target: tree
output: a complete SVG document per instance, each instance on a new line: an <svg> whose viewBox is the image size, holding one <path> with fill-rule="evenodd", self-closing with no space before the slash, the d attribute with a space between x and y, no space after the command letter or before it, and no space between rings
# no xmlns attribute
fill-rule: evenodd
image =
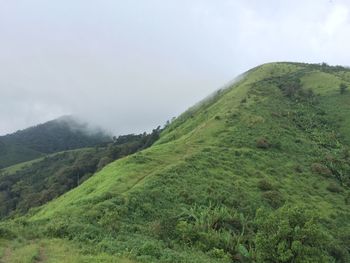
<svg viewBox="0 0 350 263"><path fill-rule="evenodd" d="M348 87L345 83L341 83L339 86L340 94L343 94L347 91Z"/></svg>

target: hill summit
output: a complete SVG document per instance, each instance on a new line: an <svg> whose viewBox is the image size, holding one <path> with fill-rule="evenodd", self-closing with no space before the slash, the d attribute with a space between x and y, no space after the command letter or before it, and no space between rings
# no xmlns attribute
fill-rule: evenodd
<svg viewBox="0 0 350 263"><path fill-rule="evenodd" d="M350 84L350 70L341 66L333 67L323 64L282 63L268 63L248 71L236 82L185 112L170 124L162 133L159 140L149 148L111 163L73 190L22 217L3 222L0 226L0 232L10 240L17 236L23 236L28 240L19 251L30 249L62 263L70 257L71 262L292 262L349 262L350 242L350 129L350 92L346 89Z"/></svg>

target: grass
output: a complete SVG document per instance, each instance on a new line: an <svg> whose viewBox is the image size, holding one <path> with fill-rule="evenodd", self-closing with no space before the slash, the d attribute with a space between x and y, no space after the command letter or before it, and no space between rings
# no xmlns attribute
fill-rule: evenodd
<svg viewBox="0 0 350 263"><path fill-rule="evenodd" d="M42 160L43 160L44 157L40 157L42 158L35 159L30 161L24 162L7 167L2 169L2 171L6 173L13 174L22 169Z"/></svg>
<svg viewBox="0 0 350 263"><path fill-rule="evenodd" d="M95 255L89 255L84 253L71 242L59 239L46 239L42 240L34 240L30 241L16 240L9 243L0 242L0 246L2 253L0 256L0 261L2 260L7 263L32 263L36 262L55 263L63 263L61 262L73 263L136 263L136 261L117 256L113 256L103 253Z"/></svg>
<svg viewBox="0 0 350 263"><path fill-rule="evenodd" d="M79 148L81 149L76 149L72 150L57 152L58 153L49 154L44 157L42 157L32 160L20 163L4 168L0 170L1 171L5 173L12 174L16 173L16 172L25 168L32 165L33 164L41 161L46 157L51 157L65 153L76 152L81 152L90 150L93 148Z"/></svg>
<svg viewBox="0 0 350 263"><path fill-rule="evenodd" d="M150 148L112 163L78 187L47 204L33 214L4 223L10 230L20 235L34 236L46 244L53 242L68 242L61 239L45 241L49 238L71 239L72 244L83 249L66 253L75 255L70 262L84 262L90 257L113 258L119 255L128 255L140 262L242 262L244 257L254 258L256 253L255 236L259 230L255 219L257 210L263 209L271 213L285 204L303 207L322 222L321 227L338 247L329 250L345 253L336 259L340 262L346 262L348 247L345 240L350 237L350 209L345 200L350 190L346 181L341 181L335 176L335 172L345 173L346 166L337 167L329 177L313 171L312 167L316 162L327 166L334 159L344 162L343 152L350 147L350 122L347 117L350 113L350 94L339 95L337 84L348 81L346 73L326 73L305 64L272 63L253 69L230 88L217 93L212 97L192 108L178 118L163 132L159 141ZM311 103L310 99L286 98L275 82L276 77L289 77L300 76L303 89L312 89L317 96L317 103ZM54 247L47 245L48 255L57 255L56 262L64 262L60 257L69 246L61 245ZM264 137L267 147L257 147L257 142ZM329 191L340 187L343 191ZM218 222L223 223L218 231Z"/></svg>

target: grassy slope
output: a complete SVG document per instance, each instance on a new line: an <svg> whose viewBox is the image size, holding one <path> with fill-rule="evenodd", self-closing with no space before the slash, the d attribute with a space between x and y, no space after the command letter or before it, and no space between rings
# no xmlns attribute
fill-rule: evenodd
<svg viewBox="0 0 350 263"><path fill-rule="evenodd" d="M66 262L69 263L75 262L84 263L97 263L101 262L120 263L131 263L135 262L128 259L113 256L103 253L98 256L85 255L81 255L79 248L76 247L74 243L68 241L57 239L44 239L40 240L35 240L31 241L17 240L10 242L4 240L0 240L0 259L7 263L31 263L35 262L58 263Z"/></svg>
<svg viewBox="0 0 350 263"><path fill-rule="evenodd" d="M163 236L163 229L167 227L169 236L177 230L172 221L178 219L185 210L215 206L226 207L252 217L258 207L278 207L280 202L305 205L320 216L332 235L349 229L350 207L345 204L344 197L349 190L341 186L343 193L327 191L329 184L338 184L334 178L322 176L311 171L311 166L342 147L349 146L350 119L346 118L350 113L350 94L339 95L338 83L348 81L349 72L330 74L311 69L303 73L302 81L304 88L311 88L319 95L319 108L323 108L329 121L338 120L337 125L320 128L317 109L305 103L295 104L283 96L278 88L263 81L267 77L289 74L302 70L304 65L281 63L265 65L252 70L232 88L221 92L214 98L186 112L167 128L156 145L139 153L114 162L78 187L46 205L38 212L26 218L36 229L38 224L44 236L50 235L71 238L94 246L93 253L107 252L111 254L129 254L141 261L186 262L229 262L225 257L214 258L211 253L196 247L182 245ZM272 200L256 186L261 179L269 181L278 192L277 200ZM256 141L263 137L276 146L266 150L256 148ZM334 126L341 135L333 140ZM301 127L295 114L301 114L303 122ZM337 111L335 106L342 108Z"/></svg>
<svg viewBox="0 0 350 263"><path fill-rule="evenodd" d="M12 145L2 144L4 145L0 145L1 153L0 168L9 166L13 164L18 163L24 162L38 158L44 155L44 154L32 149L25 147L17 145Z"/></svg>
<svg viewBox="0 0 350 263"><path fill-rule="evenodd" d="M1 170L0 171L11 174L15 173L20 170L25 169L25 168L30 166L35 163L41 161L45 158L43 157L20 163L4 168ZM82 149L77 149L65 151L63 151L47 155L44 157L50 157L54 156L68 152L81 152L86 151L91 149L93 148L80 148Z"/></svg>
<svg viewBox="0 0 350 263"><path fill-rule="evenodd" d="M45 157L41 157L33 160L20 163L4 168L1 171L5 173L12 174L16 173L18 171L30 166L35 163L38 162L39 162Z"/></svg>

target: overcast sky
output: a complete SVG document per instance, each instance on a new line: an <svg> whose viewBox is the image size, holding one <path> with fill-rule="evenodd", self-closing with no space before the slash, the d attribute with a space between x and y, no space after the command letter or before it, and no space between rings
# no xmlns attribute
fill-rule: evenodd
<svg viewBox="0 0 350 263"><path fill-rule="evenodd" d="M179 114L198 101L231 80L237 75L259 64L276 61L325 62L332 64L350 65L350 0L157 0L59 0L55 1L41 0L0 0L0 134L8 133L67 114L73 114L105 127L117 134L148 130Z"/></svg>

